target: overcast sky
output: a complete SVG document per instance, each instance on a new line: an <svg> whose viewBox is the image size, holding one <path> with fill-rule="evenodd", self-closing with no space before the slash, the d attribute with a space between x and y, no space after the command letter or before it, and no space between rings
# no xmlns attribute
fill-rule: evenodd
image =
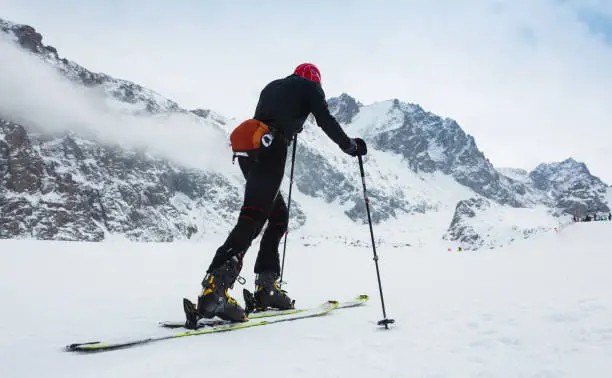
<svg viewBox="0 0 612 378"><path fill-rule="evenodd" d="M1 0L0 17L33 26L44 35L44 43L57 47L60 55L91 69L140 83L157 91L188 108L209 108L230 117L244 118L252 116L260 89L270 80L289 74L298 63L311 60L322 70L323 86L329 98L346 92L365 104L394 98L418 104L439 115L456 119L495 165L531 168L541 162L561 160L570 156L587 163L592 172L612 185L612 0L502 0L298 1L282 0L234 1L181 0L166 1L106 0Z"/></svg>

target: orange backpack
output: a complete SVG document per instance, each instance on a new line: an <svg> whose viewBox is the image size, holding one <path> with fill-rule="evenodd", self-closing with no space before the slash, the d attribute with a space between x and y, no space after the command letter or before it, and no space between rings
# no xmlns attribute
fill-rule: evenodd
<svg viewBox="0 0 612 378"><path fill-rule="evenodd" d="M254 119L248 119L236 127L232 132L230 136L230 140L234 157L239 156L247 156L252 158L256 158L261 149L270 146L274 138L270 129L265 123Z"/></svg>

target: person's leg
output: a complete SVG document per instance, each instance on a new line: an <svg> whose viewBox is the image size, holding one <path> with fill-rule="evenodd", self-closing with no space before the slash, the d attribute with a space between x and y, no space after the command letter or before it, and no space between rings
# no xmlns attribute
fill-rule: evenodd
<svg viewBox="0 0 612 378"><path fill-rule="evenodd" d="M212 271L234 256L238 256L240 261L252 242L259 234L276 204L276 200L284 173L284 165L286 150L277 147L262 155L256 163L240 159L240 164L247 181L246 182L244 200L239 215L237 223L230 233L224 244L219 248L207 272Z"/></svg>
<svg viewBox="0 0 612 378"><path fill-rule="evenodd" d="M280 192L274 201L274 205L268 216L268 222L261 239L259 252L254 267L254 272L257 274L268 271L280 275L279 245L282 238L287 231L289 214L284 200Z"/></svg>
<svg viewBox="0 0 612 378"><path fill-rule="evenodd" d="M204 317L211 317L215 315L233 320L244 318L244 311L228 293L227 289L232 287L242 268L242 259L253 240L260 232L274 203L283 178L287 147L280 142L273 144L266 150L261 153L257 162L250 163L242 162L241 167L246 177L246 182L244 200L237 222L223 245L219 247L208 269L207 274L202 282L204 290L198 301L198 312Z"/></svg>

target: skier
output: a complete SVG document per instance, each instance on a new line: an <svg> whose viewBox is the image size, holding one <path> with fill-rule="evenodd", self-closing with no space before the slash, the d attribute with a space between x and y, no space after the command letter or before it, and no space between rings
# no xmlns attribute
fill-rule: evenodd
<svg viewBox="0 0 612 378"><path fill-rule="evenodd" d="M246 181L243 204L237 222L222 246L218 248L202 282L202 290L196 307L199 318L211 318L215 316L229 321L247 321L245 311L227 292L232 287L242 268L244 254L261 231L267 219L268 223L263 233L254 269L256 276L254 297L259 308L289 309L294 307L294 301L276 284L280 274L279 254L278 249L281 239L288 227L288 209L279 191L283 177L288 147L295 134L301 132L305 121L309 114L313 114L319 127L346 153L352 156L367 155L366 143L360 138L349 138L334 117L330 114L321 83L320 70L310 62L298 65L292 75L270 82L261 92L253 119L246 120L233 130L231 137L232 147Z"/></svg>

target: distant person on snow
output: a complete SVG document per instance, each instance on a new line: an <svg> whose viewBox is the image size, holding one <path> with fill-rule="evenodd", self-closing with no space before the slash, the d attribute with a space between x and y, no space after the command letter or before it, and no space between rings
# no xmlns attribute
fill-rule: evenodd
<svg viewBox="0 0 612 378"><path fill-rule="evenodd" d="M365 155L367 151L366 143L360 138L350 139L330 112L321 85L321 73L314 64L304 63L298 66L291 75L271 82L262 89L253 118L245 121L235 128L230 137L233 150L246 181L244 199L237 222L222 246L218 248L202 282L202 289L196 308L199 318L211 318L215 316L229 321L247 321L245 311L227 292L232 287L242 268L244 254L261 231L267 219L268 225L263 233L254 269L256 275L254 297L259 308L289 309L294 307L294 303L284 290L280 290L277 284L280 275L279 244L288 227L288 209L279 191L284 174L288 147L295 135L302 131L303 125L309 114L313 114L319 127L346 153L352 156Z"/></svg>
<svg viewBox="0 0 612 378"><path fill-rule="evenodd" d="M612 211L610 214L609 212L608 219L610 221L612 221Z"/></svg>

